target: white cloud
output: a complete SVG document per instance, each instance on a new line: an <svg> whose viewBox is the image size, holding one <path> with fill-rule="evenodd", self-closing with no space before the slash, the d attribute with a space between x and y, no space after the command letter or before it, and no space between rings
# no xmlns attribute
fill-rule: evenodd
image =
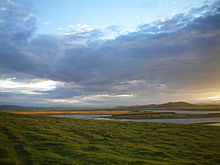
<svg viewBox="0 0 220 165"><path fill-rule="evenodd" d="M54 89L58 86L59 82L54 81L50 80L42 79L36 79L21 81L18 80L14 77L10 78L4 79L0 79L0 91L3 92L23 93L26 94L43 94L40 92L49 91L50 91Z"/></svg>
<svg viewBox="0 0 220 165"><path fill-rule="evenodd" d="M33 13L29 13L24 19L24 23L25 22L34 17L34 14Z"/></svg>
<svg viewBox="0 0 220 165"><path fill-rule="evenodd" d="M68 104L81 102L79 100L69 99L49 99L46 101L56 103L61 103Z"/></svg>
<svg viewBox="0 0 220 165"><path fill-rule="evenodd" d="M116 95L112 94L113 95L109 94L100 94L98 95L92 95L86 96L81 98L81 100L93 100L102 99L117 98L121 98L134 97L134 95L132 94L114 94Z"/></svg>
<svg viewBox="0 0 220 165"><path fill-rule="evenodd" d="M6 3L10 5L15 5L15 2L10 0L7 0Z"/></svg>
<svg viewBox="0 0 220 165"><path fill-rule="evenodd" d="M48 21L43 21L42 24L47 25L51 23Z"/></svg>
<svg viewBox="0 0 220 165"><path fill-rule="evenodd" d="M90 26L86 24L77 24L75 25L67 25L69 26L65 29L69 32L62 33L65 35L74 35L79 34L84 32L88 32L93 30L95 29Z"/></svg>
<svg viewBox="0 0 220 165"><path fill-rule="evenodd" d="M63 31L61 30L65 30L65 28L63 27L59 27L56 29Z"/></svg>
<svg viewBox="0 0 220 165"><path fill-rule="evenodd" d="M1 7L0 6L0 11L5 11L6 9L7 8Z"/></svg>
<svg viewBox="0 0 220 165"><path fill-rule="evenodd" d="M47 100L48 102L59 103L69 104L74 103L80 103L88 101L95 101L100 100L98 101L111 99L125 98L134 97L134 95L132 94L117 94L113 95L107 94L97 94L99 95L95 95L81 96L77 96L72 98L66 99L49 99Z"/></svg>
<svg viewBox="0 0 220 165"><path fill-rule="evenodd" d="M94 29L92 28L87 24L78 24L76 25L76 29L78 32L89 31Z"/></svg>
<svg viewBox="0 0 220 165"><path fill-rule="evenodd" d="M76 28L74 27L76 26L72 25L67 26L70 28Z"/></svg>

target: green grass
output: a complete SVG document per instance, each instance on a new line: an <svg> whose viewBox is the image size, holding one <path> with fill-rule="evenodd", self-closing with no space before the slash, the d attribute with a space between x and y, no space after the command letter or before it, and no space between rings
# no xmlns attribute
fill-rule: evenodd
<svg viewBox="0 0 220 165"><path fill-rule="evenodd" d="M105 121L101 121L81 119L77 119L59 118L43 116L25 115L20 115L4 113L0 113L0 164L28 164L45 165L50 164L55 165L62 164L71 165L75 164L84 165L100 164L103 165L114 164L161 165L209 165L220 164L220 127L198 125L194 124L171 124L155 123L133 122Z"/></svg>
<svg viewBox="0 0 220 165"><path fill-rule="evenodd" d="M201 114L177 114L174 112L135 112L137 113L120 114L114 114L107 118L118 119L162 119L183 118L207 118L216 117L220 117L220 113Z"/></svg>

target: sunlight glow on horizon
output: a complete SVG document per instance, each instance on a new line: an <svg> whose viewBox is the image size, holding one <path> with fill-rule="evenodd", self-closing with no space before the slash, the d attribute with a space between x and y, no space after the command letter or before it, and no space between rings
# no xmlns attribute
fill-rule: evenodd
<svg viewBox="0 0 220 165"><path fill-rule="evenodd" d="M220 95L218 96L214 96L208 97L209 100L218 101L220 101Z"/></svg>

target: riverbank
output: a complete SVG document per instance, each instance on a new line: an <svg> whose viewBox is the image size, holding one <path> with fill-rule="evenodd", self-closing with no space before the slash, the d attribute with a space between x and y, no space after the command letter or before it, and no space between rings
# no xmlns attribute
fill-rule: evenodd
<svg viewBox="0 0 220 165"><path fill-rule="evenodd" d="M202 114L178 114L174 112L140 112L136 113L120 114L114 114L110 116L109 117L109 118L114 119L173 119L196 118L205 118L220 117L220 113L216 113Z"/></svg>

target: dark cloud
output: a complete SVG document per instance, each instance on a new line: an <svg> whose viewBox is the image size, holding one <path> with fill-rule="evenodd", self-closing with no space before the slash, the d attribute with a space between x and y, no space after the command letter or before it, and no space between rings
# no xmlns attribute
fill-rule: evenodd
<svg viewBox="0 0 220 165"><path fill-rule="evenodd" d="M0 61L1 59L0 66L1 70L5 70L6 69L14 71L23 72L28 68L32 66L32 60L28 57L26 53L23 53L27 50L23 49L27 46L28 41L33 34L35 30L36 26L36 19L29 9L23 5L19 4L10 2L12 1L2 1L1 0L0 5L1 6L5 8L5 10L0 10L0 18L2 21L0 24Z"/></svg>
<svg viewBox="0 0 220 165"><path fill-rule="evenodd" d="M98 94L110 94L119 95L125 93L137 95L133 102L128 99L130 103L142 103L147 100L155 102L155 99L151 99L146 96L150 95L165 101L168 97L164 94L170 95L170 97L181 89L198 90L202 88L219 88L220 80L219 72L220 70L220 21L219 2L211 6L206 5L198 9L194 9L188 13L178 15L163 22L157 22L140 26L137 31L120 36L114 39L100 42L93 39L102 37L104 32L97 30L64 36L42 35L33 37L36 19L28 11L14 6L7 6L7 11L1 11L4 17L0 27L0 68L4 73L13 72L18 74L25 74L36 77L50 79L55 81L66 82L67 84L76 83L81 87L64 86L51 91L47 91L48 96L40 96L43 98L59 99ZM110 30L117 30L117 27L109 27ZM118 102L113 99L117 104L121 103L120 100ZM82 44L77 41L87 42Z"/></svg>

